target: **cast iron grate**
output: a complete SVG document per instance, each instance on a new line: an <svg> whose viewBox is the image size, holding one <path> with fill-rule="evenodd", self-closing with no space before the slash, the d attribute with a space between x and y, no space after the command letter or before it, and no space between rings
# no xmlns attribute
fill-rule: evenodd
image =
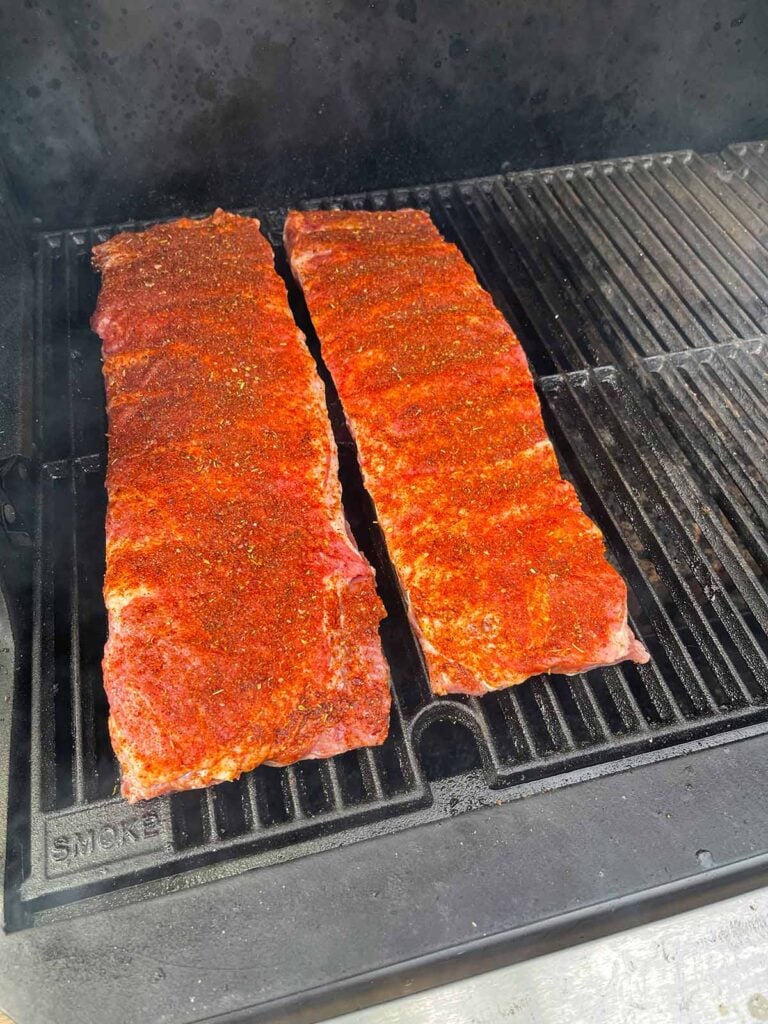
<svg viewBox="0 0 768 1024"><path fill-rule="evenodd" d="M376 566L388 615L381 632L392 670L395 697L390 738L382 748L282 769L262 768L234 783L129 807L116 795L118 776L108 737L100 661L107 626L103 604L105 423L98 340L87 327L99 284L88 259L92 245L128 225L41 235L35 259L40 460L36 468L35 576L29 773L20 764L12 785L28 788L27 840L9 872L8 916L13 928L56 914L82 912L86 901L127 899L331 847L576 779L724 738L734 728L764 729L768 720L768 547L764 541L768 476L768 345L750 339L765 328L768 279L759 196L743 176L733 190L721 162L688 153L351 197L341 202L371 208L417 205L428 208L446 236L457 240L519 333L537 373L545 416L563 466L606 538L611 556L630 585L630 619L654 656L648 666L623 665L570 678L543 678L483 699L432 699L332 386L325 381L340 452L346 509L357 539ZM299 296L291 289L292 302L316 356L319 352ZM265 230L277 241L282 215L265 217Z"/></svg>

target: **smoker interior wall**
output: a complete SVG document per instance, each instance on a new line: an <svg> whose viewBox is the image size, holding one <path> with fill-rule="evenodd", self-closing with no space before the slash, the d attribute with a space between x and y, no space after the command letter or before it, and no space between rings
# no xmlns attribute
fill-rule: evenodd
<svg viewBox="0 0 768 1024"><path fill-rule="evenodd" d="M320 194L492 172L504 161L521 168L691 145L707 152L729 141L768 134L768 108L764 101L768 64L768 5L760 0L501 0L168 0L133 3L124 0L14 0L0 6L0 149L24 208L48 225L76 224L254 201L273 204L288 196Z"/></svg>
<svg viewBox="0 0 768 1024"><path fill-rule="evenodd" d="M0 167L0 505L5 504L4 492L6 485L4 460L19 455L29 456L32 450L33 406L32 397L32 325L30 307L32 291L32 275L23 227L23 216L10 196L11 188ZM7 522L7 515L0 507L0 585L6 568L2 548L4 526ZM0 623L0 661L3 651L2 627Z"/></svg>

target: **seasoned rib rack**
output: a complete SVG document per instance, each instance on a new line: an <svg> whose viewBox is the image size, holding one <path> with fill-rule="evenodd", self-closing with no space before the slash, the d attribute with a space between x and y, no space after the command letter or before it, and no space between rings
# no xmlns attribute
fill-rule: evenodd
<svg viewBox="0 0 768 1024"><path fill-rule="evenodd" d="M88 328L100 282L91 265L91 248L121 232L147 230L147 220L35 235L35 359L39 374L39 461L29 485L34 510L13 525L35 534L29 558L34 567L31 661L13 695L13 707L31 723L29 748L11 741L11 794L25 828L22 846L9 845L5 926L16 930L51 917L81 915L182 883L198 894L216 893L205 881L237 872L253 892L252 870L290 860L304 878L310 865L349 859L370 863L358 841L388 833L390 843L405 844L416 822L438 833L487 803L511 822L496 867L508 864L515 840L522 842L512 877L531 853L518 827L521 806L539 823L564 783L579 782L562 797L574 816L572 863L594 876L575 851L593 800L591 786L615 786L638 819L634 834L644 835L660 804L647 804L648 787L666 773L685 815L695 805L703 823L720 831L704 845L746 858L757 832L734 827L724 808L752 802L738 778L768 727L768 619L765 608L765 470L760 439L767 434L768 347L757 336L766 311L754 264L736 258L731 241L746 229L755 254L762 245L768 160L754 149L754 168L724 178L725 161L743 166L742 146L721 156L687 152L314 201L307 206L379 210L420 206L461 250L515 329L534 372L547 428L565 476L573 481L629 586L630 620L653 657L647 665L628 663L571 677L539 678L480 698L432 699L372 508L364 495L349 435L328 377L324 375L338 447L346 515L376 574L389 616L381 625L394 685L389 736L382 746L282 768L260 767L234 782L158 798L142 841L75 857L76 837L111 836L144 812L117 797L118 771L109 739L101 663L107 621L103 602L106 434L100 342ZM704 748L708 766L694 800L684 787L686 755ZM300 295L289 280L293 309L314 353L319 349ZM285 213L276 210L262 221L278 250ZM535 876L548 849L545 833L533 831ZM633 863L621 856L624 886L636 886ZM51 857L66 836L71 856L57 862ZM554 877L562 877L561 851L552 855ZM672 833L682 872L690 863ZM290 968L307 984L301 964L282 960ZM726 261L738 274L711 273ZM737 771L728 750L747 759ZM278 251L278 272L291 277Z"/></svg>
<svg viewBox="0 0 768 1024"><path fill-rule="evenodd" d="M289 214L284 230L293 273L301 283L330 370L357 441L361 466L424 649L433 692L483 694L546 672L572 674L630 659L642 663L649 657L627 625L626 586L606 560L600 531L584 514L573 486L563 480L543 423L533 381L520 343L457 249L443 240L424 211L390 212L319 211Z"/></svg>
<svg viewBox="0 0 768 1024"><path fill-rule="evenodd" d="M94 250L104 281L93 325L103 339L109 424L106 602L109 614L109 637L104 654L104 681L110 704L110 733L122 770L122 793L131 801L230 779L264 762L287 764L307 757L323 757L385 740L389 718L389 685L377 631L381 613L371 569L347 536L341 509L336 450L324 406L322 384L290 314L283 284L274 271L272 251L256 220L218 212L204 221L181 220L137 234L121 234Z"/></svg>

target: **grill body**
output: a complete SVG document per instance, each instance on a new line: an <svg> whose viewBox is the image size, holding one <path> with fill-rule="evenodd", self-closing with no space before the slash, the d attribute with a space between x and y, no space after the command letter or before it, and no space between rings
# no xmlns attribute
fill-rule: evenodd
<svg viewBox="0 0 768 1024"><path fill-rule="evenodd" d="M305 15L265 4L257 31L237 2L211 15L193 2L173 14L149 4L146 25L97 3L84 23L29 6L0 44L8 85L0 113L0 543L0 841L3 857L0 1005L24 1020L101 1021L107 999L124 1020L309 1020L512 961L762 884L768 852L763 782L768 745L768 153L765 142L726 144L768 130L753 113L767 16L761 8L667 5L639 24L634 5L615 5L597 24L580 4L501 6L478 21L473 5L457 5L441 26L429 1L360 7L349 0L323 13L310 1ZM381 631L395 690L391 731L383 747L283 769L261 768L234 783L129 807L119 797L100 667L107 622L103 603L106 425L98 340L88 327L98 288L89 250L119 230L141 230L155 219L248 203L274 244L293 309L319 367L339 452L345 511L357 541L375 567L387 615ZM631 625L651 651L652 662L534 681L482 698L433 698L336 394L301 297L291 282L279 238L288 206L423 207L463 252L526 348L557 456L628 584ZM688 107L716 83L709 117ZM380 63L400 55L406 69L385 80ZM133 99L126 83L141 80L153 97ZM310 37L304 18L314 21L317 67L312 73ZM29 55L49 49L45 79ZM565 95L586 97L564 116ZM652 153L681 142L697 148Z"/></svg>
<svg viewBox="0 0 768 1024"><path fill-rule="evenodd" d="M765 525L768 345L761 336L766 314L763 147L757 143L703 158L690 151L321 200L359 208L423 207L463 250L525 344L561 465L605 535L611 557L629 583L631 623L653 654L648 666L624 665L570 678L539 679L482 699L432 699L336 394L298 293L291 286L290 298L326 382L328 406L339 445L345 509L358 541L375 566L388 615L382 632L396 696L390 737L383 748L285 769L259 769L238 782L128 808L116 794L117 770L108 740L99 662L107 625L100 591L103 569L105 426L98 341L87 326L98 284L89 262L90 247L119 230L142 229L145 221L35 235L33 346L38 415L33 456L9 462L6 475L23 498L13 528L15 552L31 573L9 610L26 623L16 673L29 687L15 691L9 798L11 812L5 895L6 941L24 946L47 934L102 934L117 918L158 920L171 908L182 919L201 903L226 932L235 906L274 885L295 887L291 903L272 905L265 935L277 928L287 949L293 934L321 926L324 942L338 941L331 902L352 864L372 888L349 894L348 912L378 980L377 996L396 992L403 973L377 975L394 938L414 919L415 889L440 892L439 907L452 907L449 930L425 925L410 968L424 985L454 974L456 939L468 944L465 971L534 952L541 894L557 879L558 942L606 927L606 912L624 904L626 921L753 883L763 859L755 841L761 802L753 799L768 721L768 660ZM320 1012L293 969L277 971L273 987L293 1013ZM403 914L382 942L357 914ZM356 997L356 984L335 982L323 994L328 1010ZM507 894L480 924L474 900L485 903L502 886ZM278 247L284 212L264 216L265 229ZM251 915L234 929L241 941L256 942ZM711 853L714 869L701 873L702 850ZM248 975L235 969L242 998Z"/></svg>

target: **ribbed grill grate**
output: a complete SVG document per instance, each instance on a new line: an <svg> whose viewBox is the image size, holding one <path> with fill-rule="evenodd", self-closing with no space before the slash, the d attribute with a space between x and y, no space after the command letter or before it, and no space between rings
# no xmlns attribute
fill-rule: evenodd
<svg viewBox="0 0 768 1024"><path fill-rule="evenodd" d="M356 207L426 206L445 234L459 243L521 337L536 372L547 425L563 464L629 585L631 622L653 653L648 666L623 665L570 678L540 679L482 699L432 699L333 390L328 400L340 449L345 501L353 531L377 568L388 617L382 629L396 695L390 738L382 748L282 769L263 768L234 783L129 808L115 795L118 776L108 737L100 661L107 626L103 603L105 423L98 340L87 327L99 284L88 263L91 245L130 225L43 235L36 255L38 370L41 460L38 476L28 868L17 898L16 925L29 922L29 914L106 891L185 873L193 881L304 853L524 794L530 786L578 778L579 770L613 770L631 756L643 760L692 742L718 742L729 729L768 723L768 398L768 344L758 340L768 321L768 162L762 146L732 148L722 159L683 153L352 197L342 201ZM282 214L265 218L265 229L278 240ZM27 786L21 769L12 783Z"/></svg>

